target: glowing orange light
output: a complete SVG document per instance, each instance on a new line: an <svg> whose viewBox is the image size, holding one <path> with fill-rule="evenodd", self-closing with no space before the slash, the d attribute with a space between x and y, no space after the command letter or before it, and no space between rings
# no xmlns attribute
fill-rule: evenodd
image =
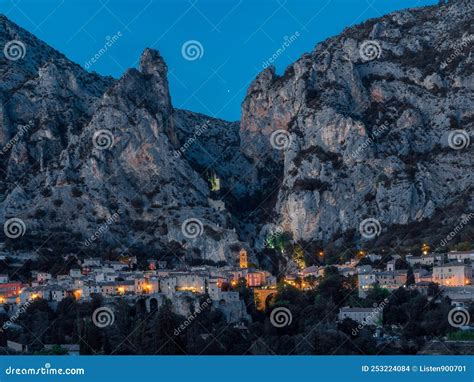
<svg viewBox="0 0 474 382"><path fill-rule="evenodd" d="M195 293L197 293L198 289L194 287L188 286L184 286L180 287L175 288L179 291L189 291Z"/></svg>
<svg viewBox="0 0 474 382"><path fill-rule="evenodd" d="M430 246L426 243L424 243L421 248L423 255L428 255L428 254L430 250Z"/></svg>
<svg viewBox="0 0 474 382"><path fill-rule="evenodd" d="M80 299L82 296L82 291L80 290L75 290L73 293L74 296L76 300Z"/></svg>

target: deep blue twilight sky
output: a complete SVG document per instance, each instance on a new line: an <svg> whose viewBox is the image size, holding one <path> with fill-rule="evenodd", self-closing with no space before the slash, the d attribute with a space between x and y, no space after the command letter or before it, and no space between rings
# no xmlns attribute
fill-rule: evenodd
<svg viewBox="0 0 474 382"><path fill-rule="evenodd" d="M119 78L128 67L136 66L141 53L145 47L153 47L159 50L168 64L172 100L175 107L187 109L230 120L240 119L240 105L245 95L247 86L261 69L263 64L283 44L285 36L292 36L297 30L300 35L275 62L278 73L282 73L286 66L308 51L312 50L315 44L326 38L340 33L345 27L360 23L369 18L377 17L395 10L437 3L437 0L1 0L0 12L73 60L83 66L104 46L107 37L121 32L121 36L96 63L91 65L89 70ZM189 40L197 40L202 44L203 54L201 58L187 61L182 54L182 45Z"/></svg>

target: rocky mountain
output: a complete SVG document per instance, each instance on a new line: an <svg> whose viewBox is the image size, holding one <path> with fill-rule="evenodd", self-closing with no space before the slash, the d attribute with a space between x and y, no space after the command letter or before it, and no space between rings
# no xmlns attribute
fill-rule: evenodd
<svg viewBox="0 0 474 382"><path fill-rule="evenodd" d="M267 167L267 162L282 163L284 168L275 208L276 221L284 230L292 233L293 239L305 242L320 240L323 244L344 236L355 240L390 232L393 226L419 225L422 230L439 212L444 213L445 225L453 227L461 212L468 213L473 210L472 190L473 180L473 152L469 142L473 124L473 46L474 41L473 2L452 0L449 4L397 12L379 19L370 20L316 46L313 52L304 55L279 77L271 67L260 74L251 86L243 103L240 133L242 145L247 155ZM453 214L452 205L463 205Z"/></svg>
<svg viewBox="0 0 474 382"><path fill-rule="evenodd" d="M439 233L473 210L473 151L469 141L474 122L473 113L474 86L472 45L474 41L473 1L460 0L434 6L397 12L347 29L340 35L320 43L278 76L272 66L264 70L252 83L243 102L241 122L227 122L173 107L168 87L166 63L156 50L145 49L138 69L130 69L118 80L88 72L1 15L0 20L0 45L5 49L0 61L0 191L0 221L4 222L3 240L9 248L36 249L46 246L60 252L129 254L134 253L161 256L176 265L204 260L214 263L236 263L240 247L248 248L253 262L259 261L254 255L263 249L265 239L274 232L287 232L292 241L302 243L309 248L352 243L390 244L395 231L398 239L414 232L421 237L437 227ZM11 219L19 219L21 239L8 230Z"/></svg>

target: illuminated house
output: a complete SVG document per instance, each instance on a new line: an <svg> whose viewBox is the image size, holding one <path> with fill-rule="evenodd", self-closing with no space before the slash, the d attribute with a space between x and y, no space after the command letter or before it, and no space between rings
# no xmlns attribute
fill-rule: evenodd
<svg viewBox="0 0 474 382"><path fill-rule="evenodd" d="M157 278L155 277L147 278L143 277L143 278L139 277L141 278L137 278L134 280L135 286L135 292L138 293L150 294L159 292L159 283Z"/></svg>
<svg viewBox="0 0 474 382"><path fill-rule="evenodd" d="M249 272L246 276L247 286L252 287L258 287L266 285L266 280L269 273L265 271L257 271L253 272Z"/></svg>
<svg viewBox="0 0 474 382"><path fill-rule="evenodd" d="M407 281L407 277L408 273L407 270L394 270L396 271L374 272L366 272L358 274L358 294L360 298L365 298L368 291L372 288L374 284L378 284L382 288L388 289L390 290L397 289L404 286Z"/></svg>
<svg viewBox="0 0 474 382"><path fill-rule="evenodd" d="M135 293L135 280L123 280L125 281L105 282L97 283L93 282L86 283L81 289L81 293L80 298L89 298L93 294L100 294L104 297L120 295ZM77 299L77 294L75 296Z"/></svg>
<svg viewBox="0 0 474 382"><path fill-rule="evenodd" d="M228 273L230 280L236 283L242 278L245 278L249 271L250 270L246 269L241 268L243 269L238 269L229 271Z"/></svg>
<svg viewBox="0 0 474 382"><path fill-rule="evenodd" d="M240 268L242 269L229 271L228 274L232 285L236 285L241 278L245 278L247 286L252 287L257 287L267 285L272 285L276 283L275 278L267 271L253 270L244 268Z"/></svg>
<svg viewBox="0 0 474 382"><path fill-rule="evenodd" d="M472 269L471 265L456 262L454 263L450 263L439 266L435 266L433 269L433 282L437 283L443 286L461 286L468 285L472 284Z"/></svg>
<svg viewBox="0 0 474 382"><path fill-rule="evenodd" d="M407 270L397 270L395 271L379 272L375 274L378 282L381 288L390 289L397 289L405 285L407 281Z"/></svg>
<svg viewBox="0 0 474 382"><path fill-rule="evenodd" d="M375 273L369 272L365 273L359 273L358 276L358 294L360 298L364 298L366 297L366 293L371 289L373 284L376 282L376 278Z"/></svg>
<svg viewBox="0 0 474 382"><path fill-rule="evenodd" d="M222 291L220 287L217 282L212 282L209 284L208 293L210 298L214 301L223 301L231 303L229 302L239 301L239 294L238 292L228 291Z"/></svg>
<svg viewBox="0 0 474 382"><path fill-rule="evenodd" d="M22 285L20 282L10 282L6 283L0 284L0 299L4 301L9 298L19 296L21 291Z"/></svg>
<svg viewBox="0 0 474 382"><path fill-rule="evenodd" d="M160 280L160 291L168 297L170 297L178 291L188 291L194 293L205 293L206 282L206 278L203 276L195 274L179 273L174 273Z"/></svg>
<svg viewBox="0 0 474 382"><path fill-rule="evenodd" d="M20 301L23 303L34 300L42 299L49 300L50 298L50 289L43 286L38 287L30 288L25 288L21 290L20 297Z"/></svg>
<svg viewBox="0 0 474 382"><path fill-rule="evenodd" d="M134 293L135 291L135 282L132 280L127 280L123 281L118 281L112 284L115 284L115 294L121 295L123 294L130 293Z"/></svg>

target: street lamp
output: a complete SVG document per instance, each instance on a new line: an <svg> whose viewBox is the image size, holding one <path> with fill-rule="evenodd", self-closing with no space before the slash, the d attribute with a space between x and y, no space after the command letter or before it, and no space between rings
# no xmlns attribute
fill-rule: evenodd
<svg viewBox="0 0 474 382"><path fill-rule="evenodd" d="M424 255L428 255L428 254L430 250L430 246L426 243L424 243L421 248L423 256Z"/></svg>

